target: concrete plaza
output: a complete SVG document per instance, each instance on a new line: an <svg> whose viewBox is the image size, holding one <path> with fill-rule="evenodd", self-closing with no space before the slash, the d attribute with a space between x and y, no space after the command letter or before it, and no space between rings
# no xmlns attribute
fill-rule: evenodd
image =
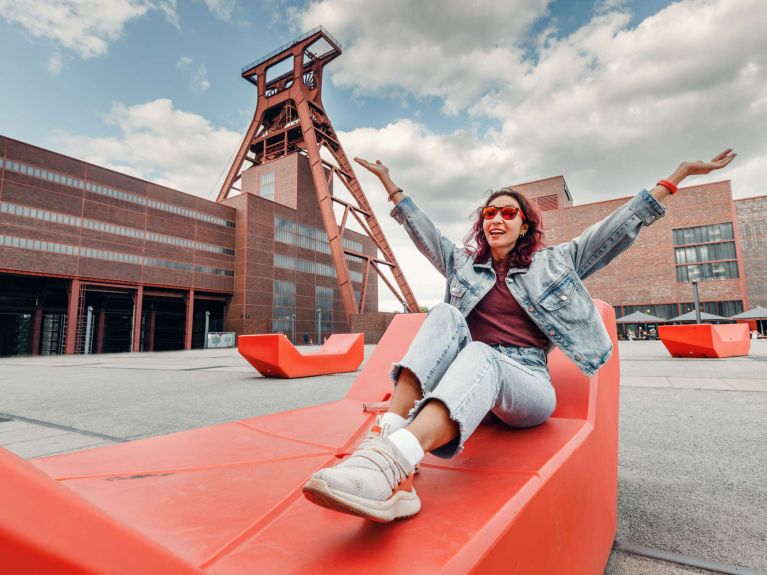
<svg viewBox="0 0 767 575"><path fill-rule="evenodd" d="M720 563L734 573L767 572L767 341L753 341L750 356L719 360L671 359L659 342L620 342L621 390L618 541L624 548L660 550ZM73 356L17 357L0 359L0 444L27 459L101 446L337 400L344 396L357 374L344 374L294 380L263 379L233 350L198 350L183 352ZM712 572L614 550L606 574L672 574ZM367 358L375 346L366 346Z"/></svg>

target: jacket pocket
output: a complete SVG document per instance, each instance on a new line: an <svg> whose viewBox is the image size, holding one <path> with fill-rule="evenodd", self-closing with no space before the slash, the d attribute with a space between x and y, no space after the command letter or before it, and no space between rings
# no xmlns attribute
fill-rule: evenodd
<svg viewBox="0 0 767 575"><path fill-rule="evenodd" d="M561 276L538 298L537 303L551 315L564 329L569 330L588 324L592 319L595 308L591 299L584 287L581 283L574 270L569 270Z"/></svg>
<svg viewBox="0 0 767 575"><path fill-rule="evenodd" d="M458 277L457 275L452 275L449 281L449 293L450 295L449 304L459 309L461 301L465 295L468 288Z"/></svg>

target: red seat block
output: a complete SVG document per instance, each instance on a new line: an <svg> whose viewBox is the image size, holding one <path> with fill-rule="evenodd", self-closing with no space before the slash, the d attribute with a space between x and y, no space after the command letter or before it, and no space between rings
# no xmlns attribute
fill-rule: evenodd
<svg viewBox="0 0 767 575"><path fill-rule="evenodd" d="M251 365L263 375L270 377L294 378L355 371L362 362L364 355L364 333L353 334L332 334L318 352L306 354L299 352L284 334L270 334L246 335L238 337L238 351Z"/></svg>
<svg viewBox="0 0 767 575"><path fill-rule="evenodd" d="M751 343L749 336L749 324L692 324L683 325L659 326L659 337L669 352L674 357L717 358L749 355Z"/></svg>
<svg viewBox="0 0 767 575"><path fill-rule="evenodd" d="M417 517L381 525L314 506L302 496L301 485L314 470L333 463L351 451L373 422L373 415L362 410L362 403L386 400L391 391L388 369L403 355L424 318L423 314L398 314L343 401L35 461L33 465L6 454L0 461L0 549L6 566L37 566L39 572L116 574L111 562L118 551L140 565L127 573L177 573L417 573L589 574L603 572L617 527L617 432L619 369L617 352L596 375L588 379L558 350L548 358L560 404L551 419L538 427L516 431L499 424L483 425L467 443L463 453L450 461L427 455L415 484L424 505ZM613 309L598 301L599 310L617 349ZM69 572L57 570L64 560L76 560Z"/></svg>

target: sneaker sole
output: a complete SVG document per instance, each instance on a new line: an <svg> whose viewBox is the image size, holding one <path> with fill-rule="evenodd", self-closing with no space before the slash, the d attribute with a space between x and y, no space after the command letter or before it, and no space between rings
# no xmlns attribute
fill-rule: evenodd
<svg viewBox="0 0 767 575"><path fill-rule="evenodd" d="M361 517L378 522L388 522L413 516L419 512L421 507L420 500L414 489L410 492L404 491L398 491L389 499L385 501L378 501L366 499L331 489L324 480L312 477L303 487L303 493L308 500L317 505L336 511Z"/></svg>

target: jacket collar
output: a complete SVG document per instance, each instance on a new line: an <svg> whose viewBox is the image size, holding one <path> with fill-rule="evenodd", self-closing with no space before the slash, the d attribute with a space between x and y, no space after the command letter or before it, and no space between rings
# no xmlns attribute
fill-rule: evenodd
<svg viewBox="0 0 767 575"><path fill-rule="evenodd" d="M488 261L483 262L479 262L473 261L472 264L474 268L488 269L492 269L491 259L486 260ZM511 268L507 271L507 275L512 274L526 274L529 270L529 268ZM533 253L533 261L540 255L540 251Z"/></svg>

